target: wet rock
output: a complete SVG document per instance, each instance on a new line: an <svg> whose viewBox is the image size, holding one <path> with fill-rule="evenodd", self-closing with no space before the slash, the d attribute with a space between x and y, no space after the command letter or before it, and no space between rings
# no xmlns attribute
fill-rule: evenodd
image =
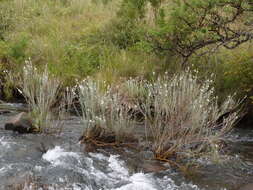
<svg viewBox="0 0 253 190"><path fill-rule="evenodd" d="M49 185L41 184L39 178L35 177L36 176L31 176L31 174L27 173L28 174L12 177L8 180L9 182L6 189L9 190L16 190L33 189L49 189ZM53 188L51 189L55 189L57 188Z"/></svg>
<svg viewBox="0 0 253 190"><path fill-rule="evenodd" d="M0 94L0 115L6 114L10 113L10 110L2 109L4 110L1 109L2 105L7 104L5 102L1 100L1 91Z"/></svg>
<svg viewBox="0 0 253 190"><path fill-rule="evenodd" d="M8 114L12 112L8 110L0 110L0 115Z"/></svg>
<svg viewBox="0 0 253 190"><path fill-rule="evenodd" d="M249 184L248 184L238 189L239 190L253 190L253 183Z"/></svg>
<svg viewBox="0 0 253 190"><path fill-rule="evenodd" d="M80 141L84 142L89 139L90 139L106 143L114 143L116 141L115 134L114 132L109 130L109 129L96 125L97 126L91 127L91 128L87 130L86 134L80 137L79 140Z"/></svg>
<svg viewBox="0 0 253 190"><path fill-rule="evenodd" d="M151 151L142 151L140 152L140 156L142 159L149 160L154 160L155 158L155 156L153 152Z"/></svg>
<svg viewBox="0 0 253 190"><path fill-rule="evenodd" d="M90 144L86 144L84 148L84 151L87 152L97 152L97 148L94 144L88 143Z"/></svg>
<svg viewBox="0 0 253 190"><path fill-rule="evenodd" d="M158 173L162 171L168 170L168 167L167 167L160 162L155 160L148 160L137 158L130 158L126 160L126 164L127 164L129 170L135 173L137 172L150 173Z"/></svg>
<svg viewBox="0 0 253 190"><path fill-rule="evenodd" d="M15 131L19 133L30 133L34 132L36 128L31 118L27 113L23 112L20 113L9 120L5 125L5 130L10 130Z"/></svg>
<svg viewBox="0 0 253 190"><path fill-rule="evenodd" d="M15 112L13 111L18 112L28 112L28 108L27 105L20 103L6 103L2 102L4 103L0 103L0 110L5 110Z"/></svg>
<svg viewBox="0 0 253 190"><path fill-rule="evenodd" d="M161 171L163 171L169 169L160 163L155 161L151 162L150 161L148 162L144 162L141 166L142 169L144 173L148 173L152 172L157 173Z"/></svg>

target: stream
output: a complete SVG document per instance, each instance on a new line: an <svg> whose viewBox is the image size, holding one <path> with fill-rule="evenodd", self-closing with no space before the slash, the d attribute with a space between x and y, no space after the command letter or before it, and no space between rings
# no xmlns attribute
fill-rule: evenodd
<svg viewBox="0 0 253 190"><path fill-rule="evenodd" d="M220 164L203 159L197 160L203 165L190 175L184 176L178 171L172 168L167 164L163 164L166 168L166 170L154 172L146 172L142 165L148 161L147 157L148 153L141 157L141 153L134 153L127 149L123 149L126 154L115 151L98 150L97 152L87 152L84 145L77 142L83 130L83 127L79 117L71 116L64 121L63 132L59 135L30 134L22 135L4 130L4 123L18 112L11 111L10 113L3 112L0 116L0 190L14 189L13 184L23 183L27 176L32 176L40 186L37 189L78 190L226 190L235 190L244 184L253 182L253 130L237 129L227 138L231 151L224 163ZM34 188L26 186L25 189L29 190Z"/></svg>

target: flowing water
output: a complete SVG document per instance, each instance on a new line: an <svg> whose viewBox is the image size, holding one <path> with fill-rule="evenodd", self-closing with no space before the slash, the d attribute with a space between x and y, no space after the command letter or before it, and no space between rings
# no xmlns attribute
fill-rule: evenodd
<svg viewBox="0 0 253 190"><path fill-rule="evenodd" d="M136 159L136 154L126 149L125 152L130 152L125 157L123 153L102 150L94 153L89 153L85 151L85 145L79 144L78 141L83 129L80 121L78 117L70 117L64 121L64 129L61 135L42 135L36 134L19 135L12 132L3 130L4 124L14 113L4 114L0 115L0 190L13 189L12 185L21 183L29 176L33 176L34 180L40 185L40 189L79 190L205 190L210 190L235 189L246 183L253 182L253 130L236 130L228 139L232 151L226 160L223 164L217 164L208 160L199 159L199 162L204 166L195 171L193 175L185 177L179 172L165 164L167 169L159 172L145 172L145 168L133 166L142 166L148 160L142 159ZM26 190L30 189L27 185Z"/></svg>

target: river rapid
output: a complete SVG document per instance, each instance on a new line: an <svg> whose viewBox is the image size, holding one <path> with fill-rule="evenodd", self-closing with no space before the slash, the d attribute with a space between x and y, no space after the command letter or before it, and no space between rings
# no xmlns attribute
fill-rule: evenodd
<svg viewBox="0 0 253 190"><path fill-rule="evenodd" d="M64 121L63 132L59 135L30 134L22 135L16 134L10 131L4 131L4 123L13 116L16 112L7 113L0 114L0 190L13 189L13 184L18 184L23 183L28 176L32 176L38 185L36 189L79 190L226 190L237 190L241 185L253 182L253 130L237 129L228 137L228 144L231 150L224 163L220 164L204 159L199 159L201 167L191 175L185 176L178 171L172 168L167 164L162 164L166 169L162 171L152 172L147 172L143 166L148 160L148 153L143 156L135 155L144 153L133 153L127 149L122 150L128 155L118 151L99 150L96 152L87 152L85 146L77 142L82 133L83 127L80 118L71 116ZM27 186L23 189L35 189L31 186Z"/></svg>

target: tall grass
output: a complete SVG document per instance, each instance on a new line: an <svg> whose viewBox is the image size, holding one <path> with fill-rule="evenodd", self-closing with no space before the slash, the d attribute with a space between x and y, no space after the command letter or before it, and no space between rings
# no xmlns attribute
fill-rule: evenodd
<svg viewBox="0 0 253 190"><path fill-rule="evenodd" d="M235 102L231 96L227 98L225 102L220 106L218 105L217 100L218 99L215 95L211 80L200 81L193 75L189 72L183 72L176 75L170 79L166 76L160 77L153 83L145 84L148 91L148 96L141 105L140 108L145 116L145 125L149 130L153 143L153 149L157 158L162 159L167 159L175 157L176 155L189 156L196 156L204 153L208 154L212 152L218 152L219 147L218 143L221 137L229 133L240 115L238 111L233 112L219 122L221 116L225 113L238 105L238 102Z"/></svg>
<svg viewBox="0 0 253 190"><path fill-rule="evenodd" d="M175 158L196 157L203 155L208 156L219 156L219 152L222 147L219 144L225 135L230 132L240 116L239 102L234 101L232 96L228 96L226 100L222 104L218 104L218 97L215 96L212 80L199 81L197 77L188 71L184 71L172 77L166 75L150 81L139 79L131 79L114 88L109 87L102 92L98 82L88 79L79 85L80 91L80 100L85 128L84 137L87 139L92 138L105 140L104 135L115 135L122 143L125 138L118 138L129 134L128 130L136 124L136 117L132 117L138 112L142 114L143 119L137 121L143 123L144 126L142 136L145 130L146 141L152 141L152 147L150 147L154 152L157 159L164 160ZM104 131L110 131L109 133Z"/></svg>
<svg viewBox="0 0 253 190"><path fill-rule="evenodd" d="M52 132L60 129L60 125L61 121L59 121L60 117L64 110L61 103L61 82L56 78L50 75L48 71L47 67L41 72L34 66L33 66L31 60L27 60L25 65L23 69L23 73L20 78L19 85L19 89L25 98L28 104L31 111L32 118L34 118L35 124L38 132ZM56 106L60 106L57 110L57 117L55 121L53 108Z"/></svg>
<svg viewBox="0 0 253 190"><path fill-rule="evenodd" d="M11 71L17 67L21 68L25 60L30 57L34 65L48 65L49 70L53 72L59 76L67 83L73 82L76 78L79 79L97 70L100 63L99 59L100 55L100 43L96 37L89 38L114 17L117 10L117 1L111 2L105 5L101 3L95 3L91 0L50 1L52 0L39 1L32 0L15 0L11 1L1 1L0 4L0 35L3 39L3 44L0 37L0 47L1 51L0 56L0 64L6 64ZM8 60L8 64L2 61L3 57ZM89 39L97 42L95 43L88 43ZM3 56L1 53L6 52Z"/></svg>
<svg viewBox="0 0 253 190"><path fill-rule="evenodd" d="M91 140L100 141L105 143L109 142L118 143L125 142L133 138L130 136L135 123L131 119L131 115L129 114L130 108L123 105L118 94L116 93L112 93L112 88L109 87L103 92L98 82L91 79L87 79L79 85L79 89L80 101L82 112L82 119L84 124L85 130L83 135L85 140Z"/></svg>
<svg viewBox="0 0 253 190"><path fill-rule="evenodd" d="M116 37L125 31L123 27L118 30L114 30L114 25L111 20L117 20L117 12L120 7L121 1L111 0L106 3L101 3L105 1L85 0L53 1L47 0L43 1L29 0L14 0L10 1L0 1L0 20L3 25L2 28L0 23L0 35L4 39L0 41L0 65L5 69L15 71L17 74L21 69L25 60L30 57L34 65L39 66L47 64L49 70L58 76L67 85L73 85L76 79L80 81L86 77L92 75L109 83L117 83L120 77L135 77L140 75L145 76L149 75L154 69L159 69L160 58L153 53L144 51L142 47L135 47L128 49L122 49L115 45L112 36Z"/></svg>

